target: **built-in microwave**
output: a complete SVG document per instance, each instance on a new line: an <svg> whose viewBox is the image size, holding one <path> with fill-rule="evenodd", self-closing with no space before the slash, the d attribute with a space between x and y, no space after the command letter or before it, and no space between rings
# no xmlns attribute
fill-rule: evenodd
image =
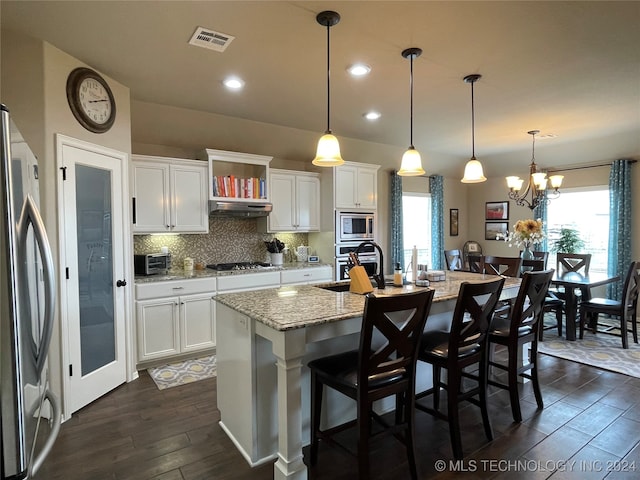
<svg viewBox="0 0 640 480"><path fill-rule="evenodd" d="M373 240L375 231L375 213L350 212L340 211L336 211L336 243L358 241Z"/></svg>

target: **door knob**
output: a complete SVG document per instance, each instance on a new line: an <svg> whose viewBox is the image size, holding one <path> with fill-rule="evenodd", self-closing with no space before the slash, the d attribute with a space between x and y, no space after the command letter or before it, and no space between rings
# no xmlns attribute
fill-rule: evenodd
<svg viewBox="0 0 640 480"><path fill-rule="evenodd" d="M118 287L122 287L127 285L127 284L126 280L117 280L116 285Z"/></svg>

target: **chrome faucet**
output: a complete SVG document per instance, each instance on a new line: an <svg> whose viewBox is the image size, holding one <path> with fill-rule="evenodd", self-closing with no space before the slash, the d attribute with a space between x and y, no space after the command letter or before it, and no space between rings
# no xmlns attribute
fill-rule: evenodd
<svg viewBox="0 0 640 480"><path fill-rule="evenodd" d="M383 270L384 262L383 253L381 247L377 243L370 241L366 241L361 243L360 243L353 253L358 254L363 246L370 245L377 249L380 259L379 266L379 270L377 274L372 275L372 276L376 283L378 289L385 289L385 282Z"/></svg>

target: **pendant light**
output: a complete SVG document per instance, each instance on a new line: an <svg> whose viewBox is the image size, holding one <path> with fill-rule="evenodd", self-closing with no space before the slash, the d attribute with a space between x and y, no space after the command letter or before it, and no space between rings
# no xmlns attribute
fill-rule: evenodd
<svg viewBox="0 0 640 480"><path fill-rule="evenodd" d="M403 155L400 170L396 173L401 176L416 176L423 175L425 172L422 166L421 157L419 153L415 148L413 144L413 60L422 54L422 49L413 47L415 48L408 48L402 51L402 57L410 59L410 145L406 152Z"/></svg>
<svg viewBox="0 0 640 480"><path fill-rule="evenodd" d="M464 77L464 81L471 84L471 101L472 123L472 156L465 166L464 175L460 182L465 183L479 183L487 180L483 173L483 168L481 163L475 158L475 123L474 100L474 83L482 77L478 74L472 74Z"/></svg>
<svg viewBox="0 0 640 480"><path fill-rule="evenodd" d="M321 25L327 27L327 128L324 134L318 142L316 157L312 161L313 165L324 167L331 167L341 165L345 162L341 157L339 143L337 139L332 133L330 127L330 27L340 22L340 16L337 12L331 11L324 11L319 13L316 17L317 22Z"/></svg>

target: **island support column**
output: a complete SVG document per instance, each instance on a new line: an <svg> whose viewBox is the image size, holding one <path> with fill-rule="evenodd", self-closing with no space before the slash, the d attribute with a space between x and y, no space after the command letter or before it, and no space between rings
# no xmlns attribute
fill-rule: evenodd
<svg viewBox="0 0 640 480"><path fill-rule="evenodd" d="M277 376L278 424L278 458L274 465L274 480L304 480L308 479L307 468L303 461L302 420L302 393L301 389L302 367L302 359L306 349L306 333L304 328L282 331L276 331L256 322L256 330L259 335L271 340L274 354L276 358Z"/></svg>

